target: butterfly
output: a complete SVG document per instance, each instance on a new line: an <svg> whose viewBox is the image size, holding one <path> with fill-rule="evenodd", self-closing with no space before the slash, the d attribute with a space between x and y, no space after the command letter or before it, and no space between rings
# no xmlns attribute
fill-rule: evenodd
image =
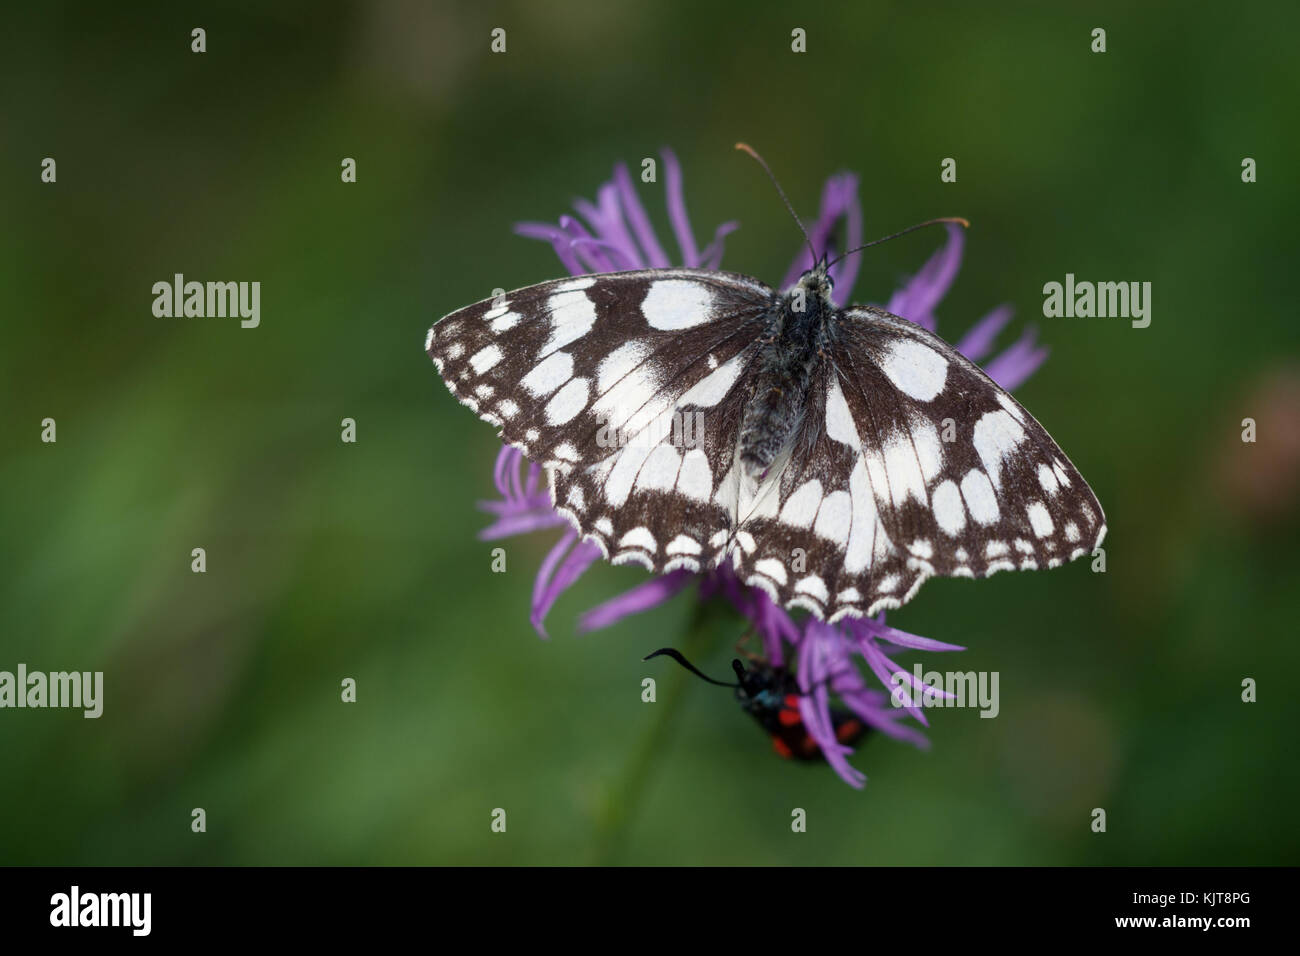
<svg viewBox="0 0 1300 956"><path fill-rule="evenodd" d="M717 681L698 670L679 652L672 648L661 648L646 656L643 661L663 655L671 657L682 666L704 680L715 685L735 688L735 695L744 710L751 715L771 738L774 750L784 758L805 761L825 760L825 756L803 720L800 703L803 694L794 675L788 670L762 661L754 661L747 667L737 658L731 662L738 681L733 684ZM868 728L856 715L842 708L831 708L829 712L835 738L842 745L851 746L868 733Z"/></svg>
<svg viewBox="0 0 1300 956"><path fill-rule="evenodd" d="M554 506L614 564L639 563L653 572L704 571L729 564L746 584L762 589L783 607L802 607L831 622L902 606L932 576L984 577L1000 570L1054 567L1092 552L1105 535L1104 514L1092 490L1043 427L1006 391L934 332L873 306L837 307L832 300L831 263L814 252L815 265L783 292L740 273L682 268L646 269L563 278L530 286L467 306L440 319L428 332L425 348L453 395L548 473Z"/></svg>

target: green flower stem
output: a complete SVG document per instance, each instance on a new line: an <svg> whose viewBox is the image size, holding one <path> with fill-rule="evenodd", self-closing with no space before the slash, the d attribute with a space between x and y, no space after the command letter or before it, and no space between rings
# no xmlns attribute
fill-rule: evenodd
<svg viewBox="0 0 1300 956"><path fill-rule="evenodd" d="M597 818L595 831L595 861L599 866L612 862L620 852L630 824L644 800L656 764L669 750L673 732L680 718L691 674L669 661L670 670L661 677L656 677L657 695L652 723L612 785ZM722 620L734 620L720 602L711 601L697 604L679 649L689 660L703 656L719 633Z"/></svg>

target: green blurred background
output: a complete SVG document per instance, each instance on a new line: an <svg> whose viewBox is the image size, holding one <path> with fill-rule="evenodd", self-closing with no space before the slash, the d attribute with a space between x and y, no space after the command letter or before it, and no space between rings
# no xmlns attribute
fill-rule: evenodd
<svg viewBox="0 0 1300 956"><path fill-rule="evenodd" d="M96 721L72 711L0 710L0 859L9 864L678 863L1220 864L1297 862L1296 698L1297 462L1300 410L1295 287L1296 6L1017 5L1011 8L879 3L812 9L776 3L441 4L384 2L24 7L8 9L4 39L3 430L0 571L0 669L104 670L105 713ZM950 340L1001 301L1018 309L1003 346L1035 321L1052 358L1018 394L1084 472L1108 511L1107 567L932 582L891 623L971 650L924 658L928 667L1001 672L1001 716L956 709L933 713L930 752L876 737L853 758L871 780L855 792L827 769L782 762L726 693L639 657L679 638L692 612L690 596L595 635L575 636L577 614L645 578L642 569L598 566L556 605L544 643L526 621L533 575L555 532L507 541L509 573L493 575L475 501L489 496L496 437L447 393L420 347L430 322L463 304L561 272L549 247L511 235L514 220L554 220L625 161L677 150L698 239L735 217L724 266L779 282L799 239L762 174L731 146L741 138L761 149L806 217L832 171L860 173L868 238L938 214L972 219L963 271L938 313ZM261 281L261 328L242 331L234 320L154 318L151 285L178 272L199 280ZM1041 318L1043 283L1080 278L1153 282L1153 322ZM941 241L932 231L866 253L854 299L881 302ZM698 664L723 673L739 626L722 620ZM663 231L662 179L637 189ZM641 677L659 677L660 703L640 702ZM489 30L508 30L508 53L489 55ZM341 158L357 158L358 183L340 183ZM790 833L791 808L809 811L808 833ZM358 443L340 443L341 418L357 419ZM958 183L940 183L939 162L957 158ZM358 703L339 702L342 678L358 680ZM57 185L38 180L43 157L57 159ZM207 574L190 573L191 548L207 549ZM1091 808L1107 809L1108 833L1090 832ZM794 26L807 29L808 53L789 52ZM44 417L57 419L57 445L38 440ZM506 835L488 829L494 807L509 811ZM1259 702L1241 703L1244 677L1259 680ZM1245 416L1258 419L1258 443L1239 440ZM189 52L194 26L207 29L207 53ZM1089 52L1095 26L1107 29L1108 53ZM206 808L207 833L190 832L191 808ZM1258 161L1258 183L1240 181L1244 156Z"/></svg>

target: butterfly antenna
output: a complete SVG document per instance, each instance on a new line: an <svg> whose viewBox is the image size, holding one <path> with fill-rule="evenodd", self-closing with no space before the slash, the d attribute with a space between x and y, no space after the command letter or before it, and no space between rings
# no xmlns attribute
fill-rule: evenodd
<svg viewBox="0 0 1300 956"><path fill-rule="evenodd" d="M866 243L844 253L831 262L828 267L832 266L850 255L872 246L889 241L928 226L948 223L960 225L965 228L969 228L970 224L968 220L958 217L942 217L919 223L894 234Z"/></svg>
<svg viewBox="0 0 1300 956"><path fill-rule="evenodd" d="M751 147L745 143L736 143L735 148L747 153L759 163L773 184L790 214L795 221L804 237L812 256L812 261L816 263L818 256L813 244L805 228L776 178L763 158Z"/></svg>
<svg viewBox="0 0 1300 956"><path fill-rule="evenodd" d="M711 678L704 674L684 658L683 654L672 648L661 648L643 658L643 661L647 661L657 656L663 655L668 656L675 660L682 666L707 682L719 686L736 688L739 684L724 683Z"/></svg>

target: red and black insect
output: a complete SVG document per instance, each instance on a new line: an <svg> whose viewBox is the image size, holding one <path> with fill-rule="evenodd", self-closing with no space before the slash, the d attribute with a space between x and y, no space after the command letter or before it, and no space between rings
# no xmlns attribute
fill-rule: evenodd
<svg viewBox="0 0 1300 956"><path fill-rule="evenodd" d="M774 750L784 758L806 761L825 760L822 750L805 725L799 707L802 693L793 674L785 668L775 667L763 661L754 661L748 669L738 658L731 662L737 677L735 684L717 681L702 673L673 648L662 648L646 656L643 661L662 655L671 657L685 668L711 684L734 688L736 697L744 710L750 714L771 737ZM831 708L831 717L837 740L846 746L854 744L868 732L866 725L855 715L847 710Z"/></svg>

